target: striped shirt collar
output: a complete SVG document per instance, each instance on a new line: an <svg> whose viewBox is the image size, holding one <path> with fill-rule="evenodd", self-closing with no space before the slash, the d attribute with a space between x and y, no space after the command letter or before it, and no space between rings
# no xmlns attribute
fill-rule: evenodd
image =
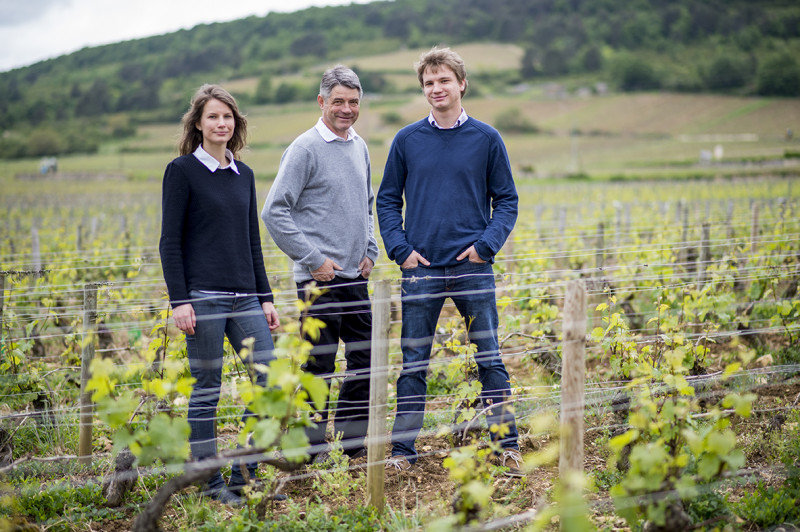
<svg viewBox="0 0 800 532"><path fill-rule="evenodd" d="M229 168L238 175L240 174L235 162L233 154L230 149L226 149L226 157L231 163L227 166L223 167L216 159L203 149L202 144L193 152L193 155L213 173L220 168L225 169Z"/></svg>
<svg viewBox="0 0 800 532"><path fill-rule="evenodd" d="M315 125L316 131L320 134L324 141L328 143L335 141L347 142L359 138L359 136L351 126L348 130L348 136L346 140L337 135L327 127L321 116Z"/></svg>
<svg viewBox="0 0 800 532"><path fill-rule="evenodd" d="M433 114L432 109L429 115L428 120L431 125L435 128L440 129L454 129L464 124L469 118L465 110L462 107L460 115L453 126L449 128L445 128L440 126L437 122Z"/></svg>

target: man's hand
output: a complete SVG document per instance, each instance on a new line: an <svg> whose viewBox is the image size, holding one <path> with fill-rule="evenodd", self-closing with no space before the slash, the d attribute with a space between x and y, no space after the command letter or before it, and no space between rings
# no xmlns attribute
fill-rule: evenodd
<svg viewBox="0 0 800 532"><path fill-rule="evenodd" d="M272 302L265 302L261 304L261 305L268 324L270 332L277 329L280 325L278 314Z"/></svg>
<svg viewBox="0 0 800 532"><path fill-rule="evenodd" d="M187 303L178 306L173 309L173 319L177 327L187 335L193 335L196 324L196 316L193 307L191 303Z"/></svg>
<svg viewBox="0 0 800 532"><path fill-rule="evenodd" d="M318 281L332 281L335 277L335 271L341 271L342 267L329 258L326 258L322 266L315 270L310 271L312 278Z"/></svg>
<svg viewBox="0 0 800 532"><path fill-rule="evenodd" d="M413 250L412 252L403 263L401 266L402 269L408 269L415 268L422 264L426 266L430 266L430 262L417 252Z"/></svg>
<svg viewBox="0 0 800 532"><path fill-rule="evenodd" d="M374 262L369 257L364 257L359 264L359 270L363 278L368 279L374 266Z"/></svg>
<svg viewBox="0 0 800 532"><path fill-rule="evenodd" d="M483 260L478 254L473 245L459 255L456 260L460 261L464 259L464 258L468 258L468 261L474 263L485 263L488 261Z"/></svg>

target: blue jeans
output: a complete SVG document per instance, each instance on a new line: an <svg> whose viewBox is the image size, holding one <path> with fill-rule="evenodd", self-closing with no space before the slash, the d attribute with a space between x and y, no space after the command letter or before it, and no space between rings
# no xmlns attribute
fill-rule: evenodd
<svg viewBox="0 0 800 532"><path fill-rule="evenodd" d="M445 299L450 297L467 324L470 342L478 345L475 358L482 387L481 397L484 407L510 400L509 375L500 356L497 333L498 316L495 298L495 282L491 263L478 264L466 262L455 266L434 268L424 267L402 270L401 300L402 304L402 322L401 345L403 356L403 369L397 383L397 414L392 433L392 455L405 455L412 463L417 459L414 443L422 427L427 389L426 377L436 325ZM504 405L488 410L487 424L505 424L509 431L500 443L503 448L518 448L518 436L514 416Z"/></svg>
<svg viewBox="0 0 800 532"><path fill-rule="evenodd" d="M254 338L253 351L245 363L267 364L274 359L273 350L274 346L266 318L257 297L208 294L193 290L189 293L196 316L195 334L186 336L187 352L191 374L196 380L190 398L188 408L188 420L190 427L190 445L193 458L199 460L217 454L215 429L216 423L216 410L220 395L225 335L238 355L243 346L242 341L248 338ZM266 386L266 374L260 373L257 378L258 385ZM242 419L246 420L252 413L246 411ZM211 481L221 479L218 474ZM248 464L249 468L254 469L253 464Z"/></svg>

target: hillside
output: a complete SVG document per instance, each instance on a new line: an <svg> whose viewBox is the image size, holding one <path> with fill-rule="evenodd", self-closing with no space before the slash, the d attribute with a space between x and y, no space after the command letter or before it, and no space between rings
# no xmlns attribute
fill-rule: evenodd
<svg viewBox="0 0 800 532"><path fill-rule="evenodd" d="M782 0L711 2L648 0L620 2L533 0L397 0L358 5L308 9L292 13L277 13L225 23L209 24L165 35L91 48L0 74L0 131L0 159L96 151L106 139L132 137L142 124L177 120L194 88L202 83L223 81L235 86L245 79L251 80L242 103L279 104L307 100L315 94L317 74L322 67L338 61L357 64L367 91L387 95L417 90L405 77L414 58L410 51L440 43L453 44L497 42L511 47L515 53L499 53L471 63L473 80L480 81L488 92L501 94L524 82L579 80L588 86L600 81L620 91L657 90L793 96L800 95L800 5ZM386 61L366 58L384 52Z"/></svg>

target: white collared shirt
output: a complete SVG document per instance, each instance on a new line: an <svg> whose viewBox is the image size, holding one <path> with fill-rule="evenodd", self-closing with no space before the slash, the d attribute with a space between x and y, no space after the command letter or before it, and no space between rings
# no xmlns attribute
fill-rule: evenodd
<svg viewBox="0 0 800 532"><path fill-rule="evenodd" d="M315 125L315 128L325 142L329 143L335 141L347 142L359 138L359 137L353 127L349 127L347 139L342 138L329 129L321 116Z"/></svg>
<svg viewBox="0 0 800 532"><path fill-rule="evenodd" d="M228 165L223 167L216 159L203 149L202 144L193 152L193 155L213 173L220 168L225 169L229 168L238 175L240 174L235 162L233 154L230 149L226 149L226 157L230 162Z"/></svg>
<svg viewBox="0 0 800 532"><path fill-rule="evenodd" d="M465 110L462 108L459 116L455 123L452 127L448 128L441 127L436 120L433 114L432 109L428 118L430 124L434 127L438 129L454 129L464 124L467 120L469 118Z"/></svg>

